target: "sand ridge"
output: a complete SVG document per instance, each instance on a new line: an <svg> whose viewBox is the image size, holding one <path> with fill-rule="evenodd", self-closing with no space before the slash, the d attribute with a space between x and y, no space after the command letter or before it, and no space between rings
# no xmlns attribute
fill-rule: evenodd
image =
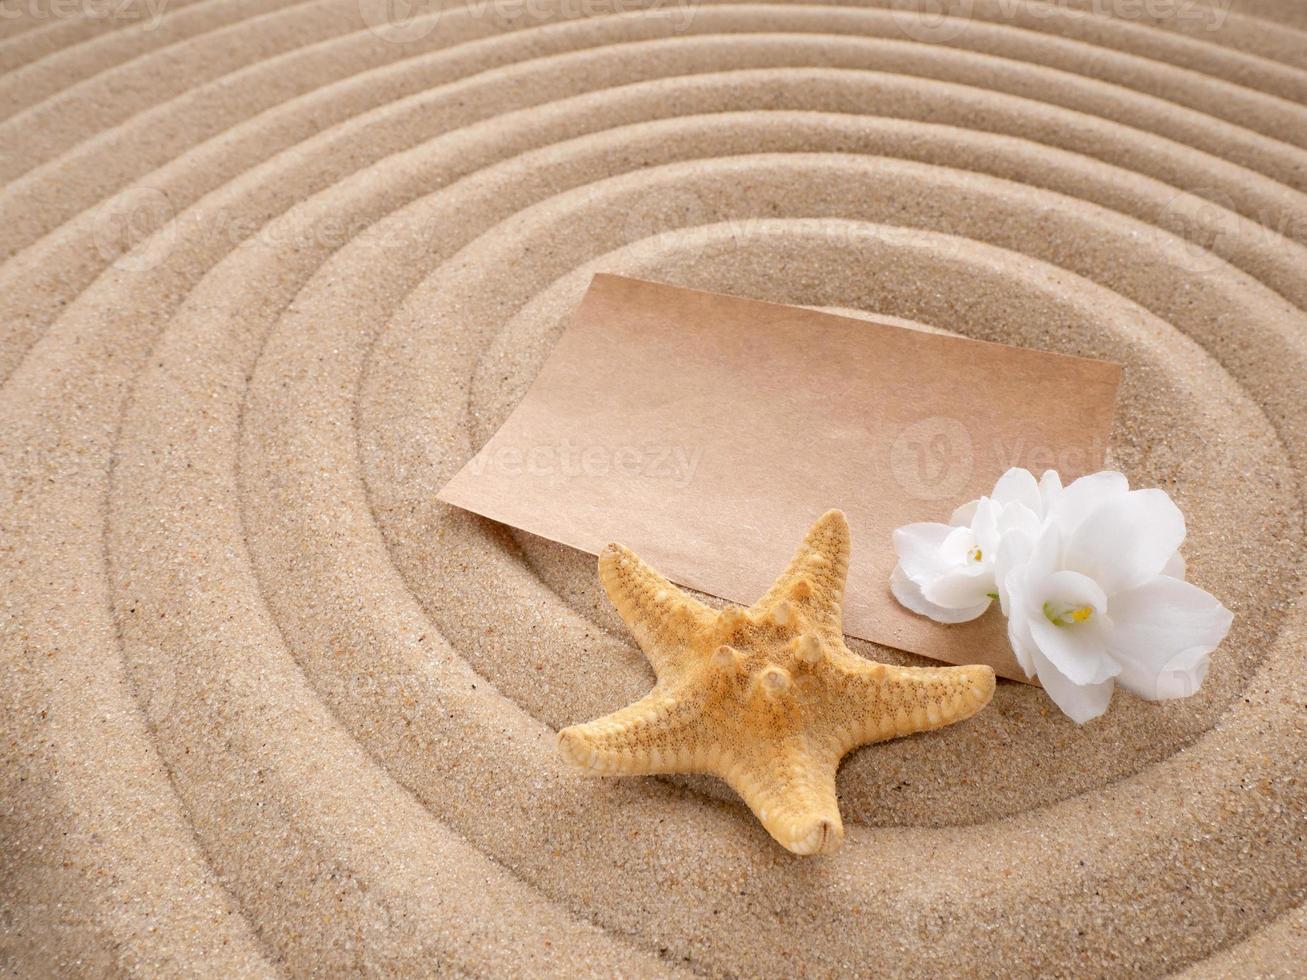
<svg viewBox="0 0 1307 980"><path fill-rule="evenodd" d="M0 959L18 973L516 974L921 975L1292 972L1301 944L1305 631L1300 621L1307 346L1307 26L1290 2L1236 3L1214 31L1185 18L1133 20L1104 4L976 2L946 21L893 4L529 5L471 5L380 27L367 1L196 0L166 6L158 23L44 17L38 4L0 23L0 311L0 521L5 927ZM442 507L433 494L513 407L596 269L786 302L872 311L979 337L1121 360L1127 367L1111 454L1133 480L1170 489L1190 519L1190 574L1234 609L1238 619L1200 697L1159 706L1120 696L1105 720L1077 729L1026 687L1001 683L991 706L966 725L854 753L838 777L848 839L835 857L806 863L777 849L719 783L671 777L612 784L576 778L554 754L554 731L634 700L651 678L581 555ZM920 663L895 651L855 644L877 660Z"/></svg>

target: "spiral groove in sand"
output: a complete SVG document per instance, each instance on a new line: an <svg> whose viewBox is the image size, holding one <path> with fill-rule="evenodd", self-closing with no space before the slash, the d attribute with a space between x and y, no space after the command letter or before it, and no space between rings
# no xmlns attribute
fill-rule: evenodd
<svg viewBox="0 0 1307 980"><path fill-rule="evenodd" d="M1307 18L1288 0L1259 0L1141 19L1089 0L931 3L473 4L401 15L373 0L197 0L58 15L33 0L0 20L0 535L4 813L0 868L6 918L0 960L20 972L255 975L333 973L876 975L1291 972L1303 956L1304 628L1301 624L1307 425ZM804 861L780 852L719 784L695 779L580 781L554 755L553 731L641 694L650 673L595 585L592 559L438 505L433 494L505 417L535 374L593 271L601 269L791 303L874 312L988 339L1116 359L1127 365L1111 454L1134 481L1167 487L1188 514L1190 575L1237 612L1200 696L1157 706L1120 695L1104 720L1076 729L1031 688L1002 683L991 708L964 726L855 753L839 774L848 840L835 859ZM879 660L912 658L862 643Z"/></svg>

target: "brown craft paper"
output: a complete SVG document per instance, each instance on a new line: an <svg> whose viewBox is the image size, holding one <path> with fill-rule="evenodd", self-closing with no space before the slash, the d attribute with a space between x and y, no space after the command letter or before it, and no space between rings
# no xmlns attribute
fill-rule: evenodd
<svg viewBox="0 0 1307 980"><path fill-rule="evenodd" d="M811 522L830 507L845 511L854 536L843 623L846 633L951 663L987 663L1005 678L1026 679L1010 653L998 604L972 624L942 625L908 612L892 598L887 583L896 561L890 534L903 523L948 519L955 506L989 491L1006 467L1057 468L1065 479L1101 468L1121 369L1115 364L930 333L876 320L864 320L608 275L597 275L536 381L499 431L439 494L446 502L596 555L608 541L622 541L676 583L747 605L761 596L787 563Z"/></svg>

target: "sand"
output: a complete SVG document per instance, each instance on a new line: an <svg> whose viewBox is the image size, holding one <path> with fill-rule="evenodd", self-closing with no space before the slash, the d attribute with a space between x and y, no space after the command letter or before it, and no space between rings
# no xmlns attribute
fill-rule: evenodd
<svg viewBox="0 0 1307 980"><path fill-rule="evenodd" d="M907 5L476 3L386 25L372 0L203 0L66 7L31 1L0 17L0 624L0 963L14 975L643 975L818 976L1294 975L1307 955L1302 582L1307 431L1307 9L1292 0L1244 0L1214 9L1185 3L955 1L950 20L906 14ZM1107 717L1078 729L1032 687L1002 682L991 707L967 724L854 753L838 778L848 837L836 855L808 860L781 851L720 784L698 779L586 780L557 758L553 732L638 697L652 675L598 590L591 558L444 507L434 494L520 398L595 269L767 299L899 318L970 336L1122 361L1127 366L1110 456L1136 483L1167 487L1188 514L1190 575L1237 613L1200 695L1158 706L1119 693ZM898 663L913 658L860 642L858 652Z"/></svg>

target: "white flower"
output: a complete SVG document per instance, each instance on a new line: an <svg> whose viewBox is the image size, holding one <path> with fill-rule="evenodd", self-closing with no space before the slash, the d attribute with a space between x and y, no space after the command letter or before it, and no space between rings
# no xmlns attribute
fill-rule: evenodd
<svg viewBox="0 0 1307 980"><path fill-rule="evenodd" d="M893 538L899 561L891 576L891 591L905 607L943 623L965 622L981 616L1000 595L1000 574L1008 569L1000 559L1002 539L1016 530L1033 537L1038 529L1043 509L1039 488L1030 472L1013 468L1000 479L990 495L961 506L953 514L949 524L929 522L906 525L895 530Z"/></svg>
<svg viewBox="0 0 1307 980"><path fill-rule="evenodd" d="M1183 516L1164 490L1130 490L1125 475L1106 470L1063 485L1056 471L1047 471L1038 482L1029 471L1013 468L1002 476L991 494L956 510L950 524L913 524L897 529L893 540L900 559L890 580L893 593L906 607L942 622L962 622L981 616L996 597L1008 618L1009 638L1018 661L1028 676L1038 676L1048 695L1078 723L1103 714L1117 682L1150 701L1194 694L1205 676L1211 654L1231 626L1232 614L1213 596L1184 581L1185 567L1178 550L1186 534Z"/></svg>
<svg viewBox="0 0 1307 980"><path fill-rule="evenodd" d="M1130 490L1121 474L1095 474L1098 492L1083 491L1071 497L1080 480L1065 489L1033 540L1013 540L1012 566L1005 579L1009 638L1018 660L1028 675L1037 675L1049 696L1079 724L1104 713L1116 682L1152 701L1194 694L1205 676L1211 654L1231 626L1232 615L1215 597L1183 580L1184 568L1177 551L1186 534L1183 516L1164 490Z"/></svg>

